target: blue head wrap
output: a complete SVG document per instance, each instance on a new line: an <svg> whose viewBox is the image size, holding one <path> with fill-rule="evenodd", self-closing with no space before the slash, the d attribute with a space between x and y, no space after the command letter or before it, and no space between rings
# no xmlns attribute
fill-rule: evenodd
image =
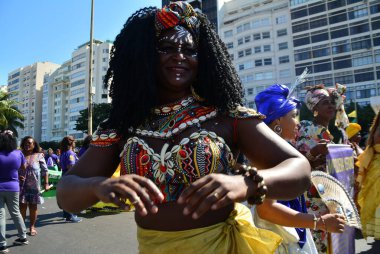
<svg viewBox="0 0 380 254"><path fill-rule="evenodd" d="M284 116L290 111L294 109L299 109L301 105L300 101L292 97L287 99L289 93L289 89L287 86L279 84L274 84L256 95L255 100L256 105L258 111L266 116L266 120L265 118L264 121L267 125L274 121L274 120Z"/></svg>

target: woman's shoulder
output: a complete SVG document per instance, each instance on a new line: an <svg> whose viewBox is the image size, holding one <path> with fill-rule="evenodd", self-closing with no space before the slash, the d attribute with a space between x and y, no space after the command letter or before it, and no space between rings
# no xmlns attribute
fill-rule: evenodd
<svg viewBox="0 0 380 254"><path fill-rule="evenodd" d="M237 119L241 119L254 118L262 120L266 117L262 114L253 109L238 105L235 109L228 111L226 116Z"/></svg>

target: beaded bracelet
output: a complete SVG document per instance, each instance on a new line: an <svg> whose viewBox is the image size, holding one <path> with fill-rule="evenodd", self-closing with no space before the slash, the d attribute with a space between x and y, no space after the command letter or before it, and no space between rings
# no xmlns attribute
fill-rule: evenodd
<svg viewBox="0 0 380 254"><path fill-rule="evenodd" d="M259 175L256 168L249 166L243 165L243 166L245 170L243 173L244 176L250 179L255 183L257 184L256 195L251 196L247 198L247 201L249 205L261 204L264 202L267 192L267 188L264 181L263 176Z"/></svg>

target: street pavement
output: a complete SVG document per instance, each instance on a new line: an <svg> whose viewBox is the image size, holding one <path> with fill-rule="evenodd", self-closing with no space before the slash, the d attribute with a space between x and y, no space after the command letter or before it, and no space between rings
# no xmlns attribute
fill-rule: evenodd
<svg viewBox="0 0 380 254"><path fill-rule="evenodd" d="M45 203L39 206L39 213L37 225L38 236L28 236L29 245L25 246L16 246L12 245L17 236L17 232L8 213L7 214L7 240L10 253L17 254L101 254L109 253L118 254L130 254L137 253L136 227L133 212L90 212L78 215L84 220L80 223L66 223L62 218L62 211L58 208L55 198L45 198ZM367 243L358 233L355 241L356 253L365 254L380 254L380 241L374 242L372 237ZM28 219L26 225L28 228Z"/></svg>

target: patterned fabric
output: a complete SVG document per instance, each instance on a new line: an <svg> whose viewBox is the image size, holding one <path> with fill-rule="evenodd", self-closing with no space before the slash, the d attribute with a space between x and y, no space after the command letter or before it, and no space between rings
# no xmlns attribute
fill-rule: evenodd
<svg viewBox="0 0 380 254"><path fill-rule="evenodd" d="M296 142L295 147L296 145L297 150L304 154L310 150L315 146L323 139L332 141L333 137L327 128L321 125L315 124L314 122L306 120L304 120L300 122L300 127L298 132L296 136Z"/></svg>
<svg viewBox="0 0 380 254"><path fill-rule="evenodd" d="M315 146L323 139L332 141L333 137L330 133L326 127L319 125L315 124L311 121L304 120L300 122L300 128L297 134L296 138L296 142L295 146L300 152L304 154L309 151ZM307 191L305 196L307 212L308 214L322 215L328 213L328 209L319 196L317 191L314 186L310 186L312 187ZM315 243L319 253L327 253L328 240L328 234L323 231L317 231L311 230ZM326 172L326 165L321 165L311 170L320 170Z"/></svg>
<svg viewBox="0 0 380 254"><path fill-rule="evenodd" d="M158 186L165 196L165 202L175 201L187 185L206 175L213 173L228 173L235 163L235 159L230 149L223 139L214 132L201 127L201 123L205 123L211 119L218 116L217 111L214 107L207 107L194 100L182 107L170 112L166 115L152 115L144 125L140 126L136 129L131 128L129 133L128 138L120 155L121 161L121 175L126 174L137 174L149 178ZM234 111L230 112L229 116L237 120L243 118L257 118L261 119L265 117L250 108L238 107ZM97 136L107 135L104 133L115 133L112 139L106 138L109 146L115 144L121 139L114 130L97 130ZM164 145L157 150L153 149L147 141L154 139L159 139L165 141ZM178 134L186 132L186 136L177 141ZM184 100L188 101L188 97Z"/></svg>
<svg viewBox="0 0 380 254"><path fill-rule="evenodd" d="M19 169L19 175L25 177L25 181L20 181L20 202L25 204L29 203L30 204L43 204L43 199L40 193L41 189L40 185L41 181L41 176L47 174L48 170L44 157L42 153L34 153L26 158L26 170Z"/></svg>
<svg viewBox="0 0 380 254"><path fill-rule="evenodd" d="M179 231L166 231L150 230L137 227L137 237L139 244L139 253L144 254L178 254L179 250L183 254L187 254L200 253L204 254L227 253L243 253L272 254L281 242L281 237L270 231L255 227L250 210L245 206L241 204L235 204L235 208L231 213L229 217L226 221L205 227Z"/></svg>
<svg viewBox="0 0 380 254"><path fill-rule="evenodd" d="M102 129L99 125L97 129L93 134L92 137L92 142L91 140L90 146L97 147L108 147L116 143L120 140L121 137L118 135L116 130L112 129Z"/></svg>
<svg viewBox="0 0 380 254"><path fill-rule="evenodd" d="M380 240L380 169L380 144L377 144L372 147L368 147L358 158L357 166L359 166L359 170L360 190L358 196L358 202L360 207L360 211L362 226L362 232L364 237L373 236L376 240Z"/></svg>
<svg viewBox="0 0 380 254"><path fill-rule="evenodd" d="M263 91L257 94L255 98L255 101L258 111L266 116L266 118L264 121L267 125L271 123L275 120L286 115L289 112L294 109L298 109L301 105L300 101L294 98L287 98L289 93L289 89L286 85L276 84L269 87Z"/></svg>
<svg viewBox="0 0 380 254"><path fill-rule="evenodd" d="M155 22L156 34L158 37L162 31L177 27L178 26L182 26L188 29L191 34L192 34L196 41L198 41L199 28L200 22L195 11L189 3L180 1L181 2L172 2L167 6L164 7L156 12Z"/></svg>
<svg viewBox="0 0 380 254"><path fill-rule="evenodd" d="M305 96L305 103L308 109L312 112L313 112L314 108L318 103L321 100L326 97L329 97L330 95L329 91L325 89L323 85L319 86L317 87L319 88L308 90Z"/></svg>
<svg viewBox="0 0 380 254"><path fill-rule="evenodd" d="M244 107L242 106L237 106L235 109L229 112L229 116L233 118L241 119L248 118L257 118L262 120L266 118L265 116L259 113L253 109Z"/></svg>

